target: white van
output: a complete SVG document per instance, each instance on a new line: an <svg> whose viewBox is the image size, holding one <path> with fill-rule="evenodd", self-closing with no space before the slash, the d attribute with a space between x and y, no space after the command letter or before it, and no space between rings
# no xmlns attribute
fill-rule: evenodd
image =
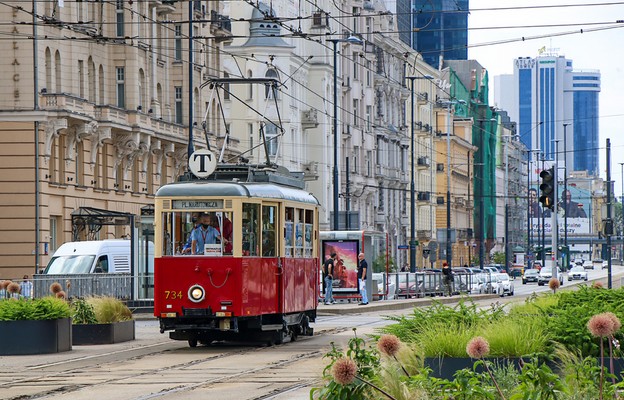
<svg viewBox="0 0 624 400"><path fill-rule="evenodd" d="M70 242L66 243L60 246L53 255L46 268L43 274L77 274L100 273L130 273L131 257L131 241L122 239L107 239L109 240Z"/></svg>

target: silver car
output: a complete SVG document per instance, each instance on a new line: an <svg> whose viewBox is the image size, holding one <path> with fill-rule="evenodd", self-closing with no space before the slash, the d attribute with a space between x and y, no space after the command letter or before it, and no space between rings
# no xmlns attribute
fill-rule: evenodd
<svg viewBox="0 0 624 400"><path fill-rule="evenodd" d="M582 280L587 281L588 279L588 274L582 266L574 266L568 273L568 279L571 280Z"/></svg>

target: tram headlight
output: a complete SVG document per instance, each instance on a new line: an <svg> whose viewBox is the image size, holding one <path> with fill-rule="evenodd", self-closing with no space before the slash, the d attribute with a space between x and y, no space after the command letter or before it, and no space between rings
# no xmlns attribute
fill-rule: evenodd
<svg viewBox="0 0 624 400"><path fill-rule="evenodd" d="M188 292L188 298L193 302L197 303L201 301L205 298L205 292L204 288L199 285L195 285L191 286Z"/></svg>

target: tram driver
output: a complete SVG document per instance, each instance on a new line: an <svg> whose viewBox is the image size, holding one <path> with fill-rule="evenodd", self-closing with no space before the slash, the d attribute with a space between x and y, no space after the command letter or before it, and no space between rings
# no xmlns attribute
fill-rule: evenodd
<svg viewBox="0 0 624 400"><path fill-rule="evenodd" d="M192 243L191 246L191 250L192 254L204 255L204 244L216 244L218 240L222 239L218 230L211 225L211 221L212 217L207 213L202 213L200 216L200 225L198 229L194 229L191 234Z"/></svg>

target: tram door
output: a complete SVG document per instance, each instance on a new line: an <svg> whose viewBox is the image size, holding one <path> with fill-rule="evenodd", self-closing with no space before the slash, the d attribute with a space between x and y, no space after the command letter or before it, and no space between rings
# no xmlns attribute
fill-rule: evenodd
<svg viewBox="0 0 624 400"><path fill-rule="evenodd" d="M262 208L261 254L265 259L263 269L263 279L264 293L271 293L275 295L265 297L276 303L273 305L277 310L277 312L282 312L283 308L283 275L278 251L280 247L279 242L280 235L278 234L279 218L278 212L279 208L277 203L263 203Z"/></svg>

